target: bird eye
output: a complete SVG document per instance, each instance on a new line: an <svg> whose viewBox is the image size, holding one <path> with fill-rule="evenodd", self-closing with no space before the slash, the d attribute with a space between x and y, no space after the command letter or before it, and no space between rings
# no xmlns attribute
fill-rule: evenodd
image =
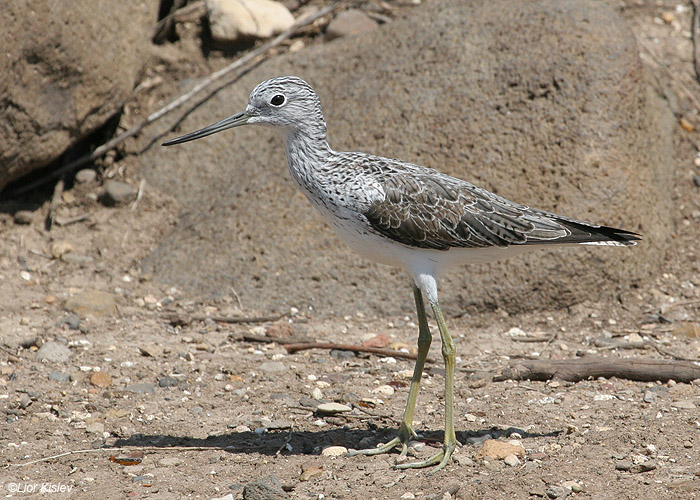
<svg viewBox="0 0 700 500"><path fill-rule="evenodd" d="M272 105L277 106L281 106L285 101L285 97L282 95L278 94L274 96L273 96L270 102Z"/></svg>

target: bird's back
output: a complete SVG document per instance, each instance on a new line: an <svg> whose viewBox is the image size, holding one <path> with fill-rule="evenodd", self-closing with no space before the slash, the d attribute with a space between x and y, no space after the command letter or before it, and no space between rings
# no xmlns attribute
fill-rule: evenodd
<svg viewBox="0 0 700 500"><path fill-rule="evenodd" d="M463 180L443 174L436 170L392 159L361 153L346 152L333 154L325 164L315 196L323 199L330 210L346 216L353 215L366 225L366 230L408 247L446 251L453 248L472 248L505 247L517 245L584 244L631 245L640 238L636 233L582 221L532 208L513 202Z"/></svg>

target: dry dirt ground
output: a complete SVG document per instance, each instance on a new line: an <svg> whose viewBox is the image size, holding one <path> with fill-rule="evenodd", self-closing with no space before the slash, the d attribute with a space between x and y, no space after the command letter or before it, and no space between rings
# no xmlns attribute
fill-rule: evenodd
<svg viewBox="0 0 700 500"><path fill-rule="evenodd" d="M50 196L37 205L30 225L13 222L14 201L4 202L0 216L0 409L0 488L4 497L38 498L43 486L50 498L145 498L154 499L244 497L245 486L274 474L291 498L474 498L497 499L558 498L616 499L700 497L700 383L639 382L613 378L576 382L492 381L515 358L567 359L588 355L699 359L700 264L697 243L700 239L700 189L692 183L700 169L697 155L700 133L679 127L675 144L677 219L667 263L637 289L621 291L609 301L517 316L500 311L448 319L457 345L456 424L461 445L449 467L436 473L392 470L399 454L365 457L327 456L320 453L329 446L370 447L391 438L406 399L413 361L316 349L289 354L273 337L301 337L339 343L361 343L382 334L389 336L389 347L413 349L417 334L413 317L368 317L360 314L323 320L313 311L294 311L277 322L233 324L211 320L213 316L254 316L267 313L242 302L205 303L140 274L139 264L177 216L177 203L146 187L139 202L106 208L98 199L101 183L68 186L56 213L62 220L89 212L85 221L44 229ZM683 89L700 96L691 66L690 11L686 2L627 2L620 6L644 47L645 59L679 97L678 114L698 126L700 121ZM419 458L434 453L441 439L443 374L438 340L433 345L418 404L416 426L426 442L412 450ZM517 440L526 454L511 463L478 455L488 436L502 441ZM138 185L138 156L131 155L116 163L101 165L100 179L113 176ZM68 346L71 355L66 361L37 361L38 349L48 341ZM353 408L349 413L328 417L313 411L321 401L337 401ZM79 309L78 299L93 299L85 307L93 313L79 320L65 308ZM53 258L66 250L62 242L70 243L74 259ZM211 53L208 65L225 64L224 58ZM249 487L245 498L283 498L258 495ZM164 84L162 92L175 92L176 80ZM609 348L618 341L628 341L629 349ZM94 290L108 293L99 304ZM203 75L209 68L191 63ZM411 302L409 285L401 293ZM264 342L252 341L253 336L270 338Z"/></svg>

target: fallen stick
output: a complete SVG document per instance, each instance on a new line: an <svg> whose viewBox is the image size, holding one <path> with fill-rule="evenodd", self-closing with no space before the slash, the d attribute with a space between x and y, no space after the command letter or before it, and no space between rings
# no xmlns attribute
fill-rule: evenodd
<svg viewBox="0 0 700 500"><path fill-rule="evenodd" d="M229 316L218 316L196 315L191 316L193 320L202 321L209 319L217 322L234 324L243 323L254 323L275 322L287 316L289 314L285 313L277 316L245 317Z"/></svg>
<svg viewBox="0 0 700 500"><path fill-rule="evenodd" d="M511 340L515 342L528 343L550 342L555 339L556 335L551 336L529 337L511 337Z"/></svg>
<svg viewBox="0 0 700 500"><path fill-rule="evenodd" d="M494 381L513 380L538 380L543 381L556 378L571 382L600 377L609 378L614 377L624 379L640 381L660 381L665 382L672 379L677 382L690 382L696 379L700 379L700 364L685 361L636 358L615 358L592 356L587 356L582 358L563 360L519 360L503 370L502 374L494 377Z"/></svg>
<svg viewBox="0 0 700 500"><path fill-rule="evenodd" d="M265 343L292 344L300 344L314 342L307 338L299 337L286 338L284 339L270 337L266 335L256 335L249 333L245 334L237 335L232 334L228 337L232 340L261 343Z"/></svg>
<svg viewBox="0 0 700 500"><path fill-rule="evenodd" d="M170 446L166 447L148 446L130 446L128 447L118 447L74 450L61 453L56 455L48 456L22 463L8 463L2 468L17 467L23 467L43 462L55 460L63 457L81 454L89 454L106 452L141 451L212 451L212 446ZM236 449L236 446L226 446L217 448L222 450L232 449Z"/></svg>
<svg viewBox="0 0 700 500"><path fill-rule="evenodd" d="M42 184L80 167L102 156L129 138L137 134L144 128L182 105L198 93L220 78L254 60L292 36L301 28L308 25L332 11L339 5L336 1L312 14L301 19L292 26L273 39L239 58L227 66L213 73L202 81L189 91L148 116L147 118L116 137L98 147L92 152L54 170L46 176L33 182L29 183L14 191L13 195L18 196L27 192Z"/></svg>
<svg viewBox="0 0 700 500"><path fill-rule="evenodd" d="M306 343L296 343L282 344L289 354L302 350L313 349L342 350L349 351L370 353L390 357L409 359L416 360L417 356L414 354L406 353L390 349L371 347L367 347L359 345L329 343L310 342ZM431 358L427 358L427 362L433 362Z"/></svg>
<svg viewBox="0 0 700 500"><path fill-rule="evenodd" d="M59 206L60 206L65 183L63 179L61 179L56 183L50 204L48 214L45 223L45 230L50 231L54 223Z"/></svg>
<svg viewBox="0 0 700 500"><path fill-rule="evenodd" d="M88 213L84 213L70 218L65 218L55 217L54 222L59 226L66 226L89 219L92 215Z"/></svg>

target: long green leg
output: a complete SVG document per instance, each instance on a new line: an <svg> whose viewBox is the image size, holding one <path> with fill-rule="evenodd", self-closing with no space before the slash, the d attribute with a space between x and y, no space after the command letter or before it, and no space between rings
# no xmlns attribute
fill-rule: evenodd
<svg viewBox="0 0 700 500"><path fill-rule="evenodd" d="M417 436L412 427L416 402L425 361L431 344L432 337L428 325L422 294L419 288L414 285L413 288L417 311L419 326L419 333L417 358L412 378L407 402L401 424L399 428L398 436L380 447L374 449L351 451L347 455L375 455L389 452L395 447L401 445L401 456L406 455L410 439Z"/></svg>
<svg viewBox="0 0 700 500"><path fill-rule="evenodd" d="M441 451L424 461L397 465L396 468L404 469L409 468L420 468L438 465L431 473L433 473L445 467L449 460L457 444L456 436L454 428L454 416L453 412L454 402L453 392L454 386L455 352L455 347L452 339L449 333L438 302L431 302L431 306L437 321L442 341L442 352L445 364L445 422L444 443Z"/></svg>

